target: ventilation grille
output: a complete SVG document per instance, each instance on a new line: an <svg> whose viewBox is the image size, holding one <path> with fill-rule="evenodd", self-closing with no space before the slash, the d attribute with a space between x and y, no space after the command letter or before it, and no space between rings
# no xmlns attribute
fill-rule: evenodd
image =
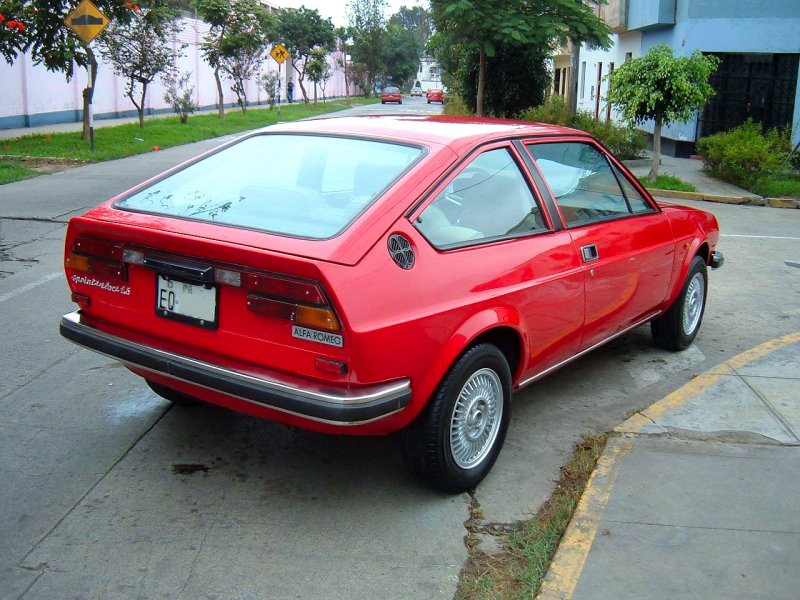
<svg viewBox="0 0 800 600"><path fill-rule="evenodd" d="M415 255L410 242L407 238L400 234L392 234L388 240L388 248L391 256L395 263L400 267L407 270L413 268L415 261Z"/></svg>

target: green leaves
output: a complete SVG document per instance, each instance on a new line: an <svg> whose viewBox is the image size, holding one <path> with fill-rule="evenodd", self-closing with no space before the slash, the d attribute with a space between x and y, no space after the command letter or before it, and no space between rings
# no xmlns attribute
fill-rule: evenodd
<svg viewBox="0 0 800 600"><path fill-rule="evenodd" d="M631 122L640 123L660 116L665 125L688 120L696 110L702 107L715 92L707 81L718 65L718 59L712 56L703 56L699 51L687 57L675 57L671 48L665 45L652 47L646 55L621 65L609 77L609 101Z"/></svg>

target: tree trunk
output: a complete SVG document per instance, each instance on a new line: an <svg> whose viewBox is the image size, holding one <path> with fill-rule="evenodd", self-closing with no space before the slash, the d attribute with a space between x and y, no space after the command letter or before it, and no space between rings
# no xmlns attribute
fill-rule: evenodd
<svg viewBox="0 0 800 600"><path fill-rule="evenodd" d="M653 153L651 169L648 175L648 181L653 182L656 180L659 174L659 169L661 154L661 140L662 120L662 116L658 115L655 120L655 124L653 138Z"/></svg>
<svg viewBox="0 0 800 600"><path fill-rule="evenodd" d="M345 88L346 99L348 103L350 102L349 79L348 68L347 61L346 52L342 52L342 59Z"/></svg>
<svg viewBox="0 0 800 600"><path fill-rule="evenodd" d="M218 94L218 114L219 118L224 118L225 114L224 107L224 101L222 85L221 78L219 73L220 69L218 65L214 68L214 75L216 83Z"/></svg>
<svg viewBox="0 0 800 600"><path fill-rule="evenodd" d="M144 129L144 112L147 87L148 84L145 81L142 85L142 90L141 95L140 106L138 107L139 111L139 123L140 129Z"/></svg>
<svg viewBox="0 0 800 600"><path fill-rule="evenodd" d="M578 87L579 79L580 44L580 42L576 40L571 40L572 47L568 103L568 110L570 115L574 115L577 110Z"/></svg>
<svg viewBox="0 0 800 600"><path fill-rule="evenodd" d="M479 70L478 79L478 85L476 101L476 112L477 116L484 116L484 103L486 80L486 56L484 47L481 45L480 50Z"/></svg>
<svg viewBox="0 0 800 600"><path fill-rule="evenodd" d="M83 100L82 139L86 140L90 140L89 105L92 101L97 75L98 63L92 50L89 45L82 44L91 65L91 79L82 93Z"/></svg>

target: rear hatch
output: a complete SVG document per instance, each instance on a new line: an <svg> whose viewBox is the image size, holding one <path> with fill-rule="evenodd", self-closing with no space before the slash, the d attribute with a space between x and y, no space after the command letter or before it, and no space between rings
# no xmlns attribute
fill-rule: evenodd
<svg viewBox="0 0 800 600"><path fill-rule="evenodd" d="M83 216L71 220L67 231L65 268L72 292L84 315L134 341L247 372L275 371L327 381L347 381L347 318L325 276L326 270L349 268L330 259L349 238L343 232L366 211L381 211L374 201L424 154L421 147L363 139L285 134L253 136L133 190Z"/></svg>

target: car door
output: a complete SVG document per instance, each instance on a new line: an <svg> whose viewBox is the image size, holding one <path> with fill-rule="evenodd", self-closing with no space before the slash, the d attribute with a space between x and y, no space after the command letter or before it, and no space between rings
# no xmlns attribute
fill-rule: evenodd
<svg viewBox="0 0 800 600"><path fill-rule="evenodd" d="M674 256L673 234L667 219L655 205L639 191L618 165L598 146L590 142L577 140L526 144L554 199L558 211L581 261L585 279L586 312L580 350L590 348L652 317L667 295Z"/></svg>
<svg viewBox="0 0 800 600"><path fill-rule="evenodd" d="M469 302L471 309L463 315L465 321L478 314L515 315L499 325L518 327L525 346L524 359L515 381L521 381L569 358L576 352L580 341L584 307L583 273L569 233L563 230L555 231L528 179L519 154L510 144L485 147L471 156L435 190L430 199L411 215L414 225L436 251L436 256L428 260L420 260L416 268L433 268L439 273L458 274L446 276L448 287L439 291L439 303Z"/></svg>

